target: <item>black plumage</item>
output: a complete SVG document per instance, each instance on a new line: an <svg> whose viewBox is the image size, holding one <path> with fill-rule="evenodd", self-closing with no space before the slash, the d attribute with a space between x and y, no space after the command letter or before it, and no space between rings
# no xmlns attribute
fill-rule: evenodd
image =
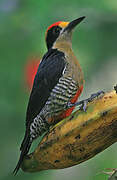
<svg viewBox="0 0 117 180"><path fill-rule="evenodd" d="M63 29L59 26L53 26L52 28L48 30L46 38L47 48L50 49L51 49L54 43L58 37L60 33L60 31Z"/></svg>
<svg viewBox="0 0 117 180"><path fill-rule="evenodd" d="M65 60L64 53L59 51L56 49L52 49L48 51L43 58L40 64L36 75L34 80L34 84L32 90L29 100L26 116L26 125L30 124L36 116L41 110L44 106L52 90L59 80L62 75L63 71L65 67Z"/></svg>
<svg viewBox="0 0 117 180"><path fill-rule="evenodd" d="M63 52L59 51L56 49L50 49L44 56L38 68L38 70L34 80L34 82L31 94L30 95L29 101L27 109L26 118L26 130L24 138L20 149L21 151L20 158L14 172L15 175L18 171L20 167L24 157L28 152L30 148L32 142L30 142L30 124L32 123L34 119L40 112L44 106L49 97L52 90L58 82L62 74L65 67L65 57Z"/></svg>

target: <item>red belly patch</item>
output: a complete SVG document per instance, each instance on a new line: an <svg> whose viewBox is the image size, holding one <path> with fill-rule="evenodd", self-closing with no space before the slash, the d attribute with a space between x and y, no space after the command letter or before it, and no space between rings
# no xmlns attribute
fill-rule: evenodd
<svg viewBox="0 0 117 180"><path fill-rule="evenodd" d="M76 107L72 107L68 109L62 113L60 117L62 118L60 119L63 119L69 116L70 116L70 115L74 109ZM75 95L71 100L71 103L75 103L78 99L78 98L83 90L83 84L80 88L80 90L79 88Z"/></svg>

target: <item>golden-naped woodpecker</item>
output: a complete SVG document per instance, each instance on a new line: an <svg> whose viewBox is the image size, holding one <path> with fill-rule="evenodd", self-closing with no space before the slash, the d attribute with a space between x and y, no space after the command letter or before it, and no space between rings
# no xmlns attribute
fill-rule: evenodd
<svg viewBox="0 0 117 180"><path fill-rule="evenodd" d="M26 156L34 139L41 135L45 132L48 131L49 127L55 124L72 113L74 106L69 108L68 103L75 103L80 95L83 89L84 80L83 77L83 73L81 69L80 65L72 50L72 35L73 29L85 18L84 16L70 22L66 22L60 21L53 24L47 29L46 36L46 42L48 51L43 57L37 71L34 81L33 87L31 92L27 109L26 118L26 129L24 138L20 148L21 154L17 165L14 170L14 174L16 174L20 167L23 160L24 156Z"/></svg>

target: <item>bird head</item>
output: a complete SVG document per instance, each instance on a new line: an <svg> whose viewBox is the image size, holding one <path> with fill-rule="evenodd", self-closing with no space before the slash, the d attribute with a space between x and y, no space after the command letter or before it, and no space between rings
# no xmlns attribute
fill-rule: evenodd
<svg viewBox="0 0 117 180"><path fill-rule="evenodd" d="M47 48L49 49L54 47L56 43L61 42L67 42L71 43L71 38L73 29L86 17L84 16L79 18L78 18L70 22L66 22L62 21L57 22L48 27L48 28L46 32L46 40Z"/></svg>

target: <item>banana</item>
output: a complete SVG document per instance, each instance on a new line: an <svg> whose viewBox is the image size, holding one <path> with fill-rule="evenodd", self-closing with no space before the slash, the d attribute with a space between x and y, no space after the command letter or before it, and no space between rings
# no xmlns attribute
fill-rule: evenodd
<svg viewBox="0 0 117 180"><path fill-rule="evenodd" d="M22 170L28 172L35 172L43 170L54 169L61 169L73 166L83 162L93 157L97 154L105 149L117 141L117 95L114 90L106 93L104 95L93 100L92 102L88 103L86 113L82 110L78 110L69 117L63 120L50 129L50 130L43 138L34 152L24 158L22 165Z"/></svg>

